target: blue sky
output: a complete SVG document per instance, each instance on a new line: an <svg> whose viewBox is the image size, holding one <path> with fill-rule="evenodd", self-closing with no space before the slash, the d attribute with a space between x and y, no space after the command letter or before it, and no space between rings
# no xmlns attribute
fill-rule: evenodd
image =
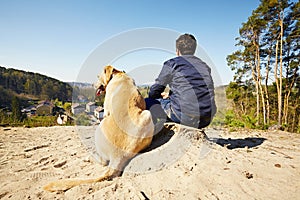
<svg viewBox="0 0 300 200"><path fill-rule="evenodd" d="M65 81L76 81L86 60L93 51L107 41L127 31L149 27L155 27L174 31L180 33L192 33L197 38L198 44L206 53L214 64L214 70L220 75L222 84L228 84L232 79L232 73L226 63L226 56L236 50L235 39L238 35L238 30L251 14L254 9L259 5L259 0L217 0L209 1L205 0L192 1L156 0L110 0L104 1L80 0L35 0L0 0L0 66L41 73ZM146 51L142 54L131 54L124 59L113 62L127 72L132 64L147 65L152 62L157 65L162 65L163 61L172 57L172 53L163 53L159 56L159 51ZM93 82L96 73L91 75L91 79L79 81ZM111 48L118 48L118 43ZM99 60L103 59L100 54Z"/></svg>

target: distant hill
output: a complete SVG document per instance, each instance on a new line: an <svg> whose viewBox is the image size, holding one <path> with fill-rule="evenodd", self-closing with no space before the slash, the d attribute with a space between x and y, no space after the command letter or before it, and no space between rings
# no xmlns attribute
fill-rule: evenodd
<svg viewBox="0 0 300 200"><path fill-rule="evenodd" d="M81 88L93 88L93 84L89 83L75 82L67 82L68 84L72 86L72 88L76 87Z"/></svg>
<svg viewBox="0 0 300 200"><path fill-rule="evenodd" d="M28 72L20 70L10 68L0 67L0 108L10 107L11 101L13 96L17 96L21 101L23 105L26 101L30 99L51 100L57 99L61 101L68 101L72 99L72 88L69 84L47 76L38 73Z"/></svg>

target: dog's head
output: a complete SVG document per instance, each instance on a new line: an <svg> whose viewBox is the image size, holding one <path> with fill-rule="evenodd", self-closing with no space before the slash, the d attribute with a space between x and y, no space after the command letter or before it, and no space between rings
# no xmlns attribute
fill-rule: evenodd
<svg viewBox="0 0 300 200"><path fill-rule="evenodd" d="M98 76L98 80L96 84L95 85L96 91L96 95L98 96L102 94L106 91L106 88L108 84L115 74L122 72L116 69L111 66L105 66L103 70Z"/></svg>

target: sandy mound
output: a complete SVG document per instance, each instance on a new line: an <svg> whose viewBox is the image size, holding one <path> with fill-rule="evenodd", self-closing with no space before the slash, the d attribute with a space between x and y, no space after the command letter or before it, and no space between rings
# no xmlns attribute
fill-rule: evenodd
<svg viewBox="0 0 300 200"><path fill-rule="evenodd" d="M93 155L93 132L96 127L53 127L47 128L41 127L39 128L0 128L0 199L191 199L299 199L300 195L300 135L283 132L251 132L243 131L230 133L224 130L209 129L205 131L210 140L205 140L199 132L183 128L173 132L167 131L160 135L156 136L152 146L134 158L127 166L122 176L109 181L78 186L64 192L52 193L43 191L42 187L51 181L68 178L89 178L98 176L106 169L96 162Z"/></svg>

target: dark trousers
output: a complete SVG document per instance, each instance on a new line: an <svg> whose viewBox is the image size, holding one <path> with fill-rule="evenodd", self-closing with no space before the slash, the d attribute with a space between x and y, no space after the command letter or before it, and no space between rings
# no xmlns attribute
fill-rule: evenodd
<svg viewBox="0 0 300 200"><path fill-rule="evenodd" d="M203 128L209 125L211 121L211 117L207 117L195 116L187 115L183 113L175 113L171 107L171 104L170 99L155 99L147 98L145 99L146 103L146 109L150 111L151 112L153 121L155 125L159 122L162 123L169 121L173 122L178 123L196 128Z"/></svg>

